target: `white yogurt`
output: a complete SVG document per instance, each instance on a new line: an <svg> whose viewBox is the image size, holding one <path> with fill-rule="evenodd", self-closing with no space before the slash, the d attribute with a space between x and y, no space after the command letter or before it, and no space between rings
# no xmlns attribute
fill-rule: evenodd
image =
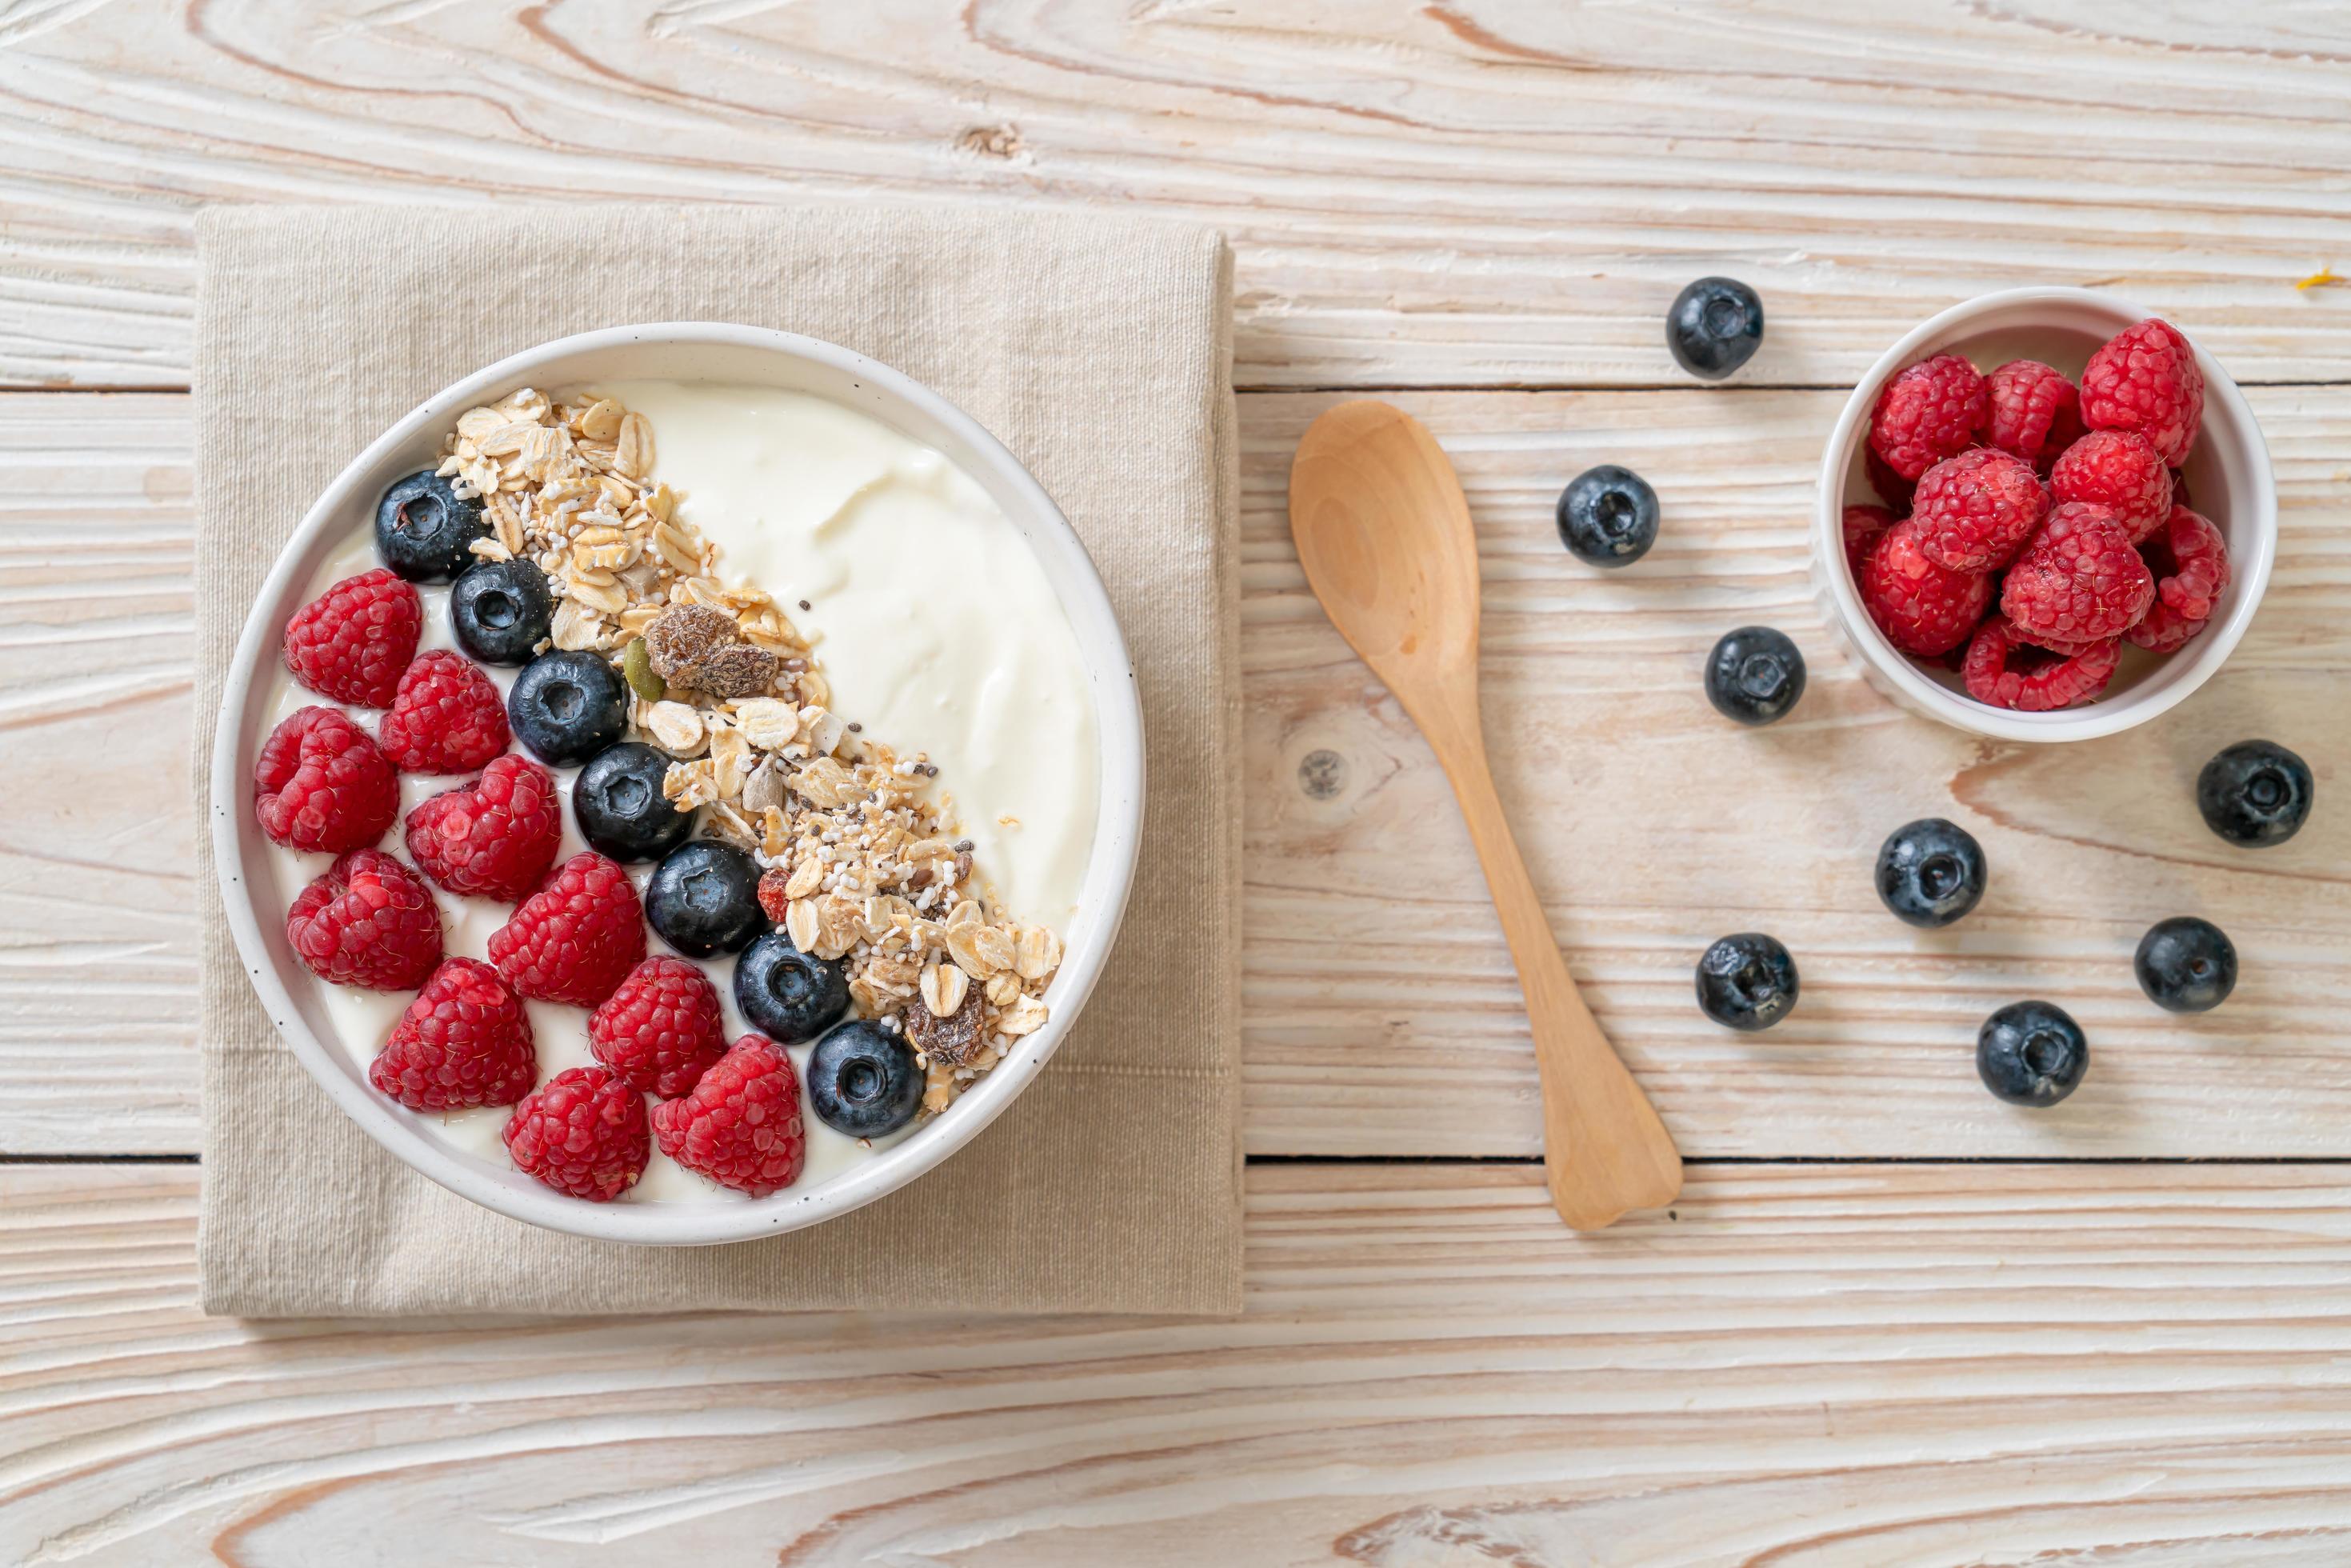
<svg viewBox="0 0 2351 1568"><path fill-rule="evenodd" d="M926 752L975 846L975 867L1009 914L1061 928L1074 905L1096 821L1099 760L1093 714L1074 636L1040 567L1008 520L978 486L941 457L852 410L800 393L668 382L622 382L605 387L653 424L657 476L684 496L680 510L722 549L722 569L766 587L815 639L837 711L905 754ZM362 991L299 977L316 989L331 1029L328 1042L360 1078L414 994ZM528 1001L541 1082L589 1061L586 1009ZM458 897L436 888L447 956L486 958L488 937L511 914L496 900ZM680 1166L654 1147L643 1178L619 1202L741 1202L745 1197ZM509 1106L418 1116L455 1147L505 1168L502 1134ZM806 1113L807 1159L799 1187L829 1179L909 1134L861 1144ZM334 857L273 847L277 918ZM376 565L371 529L360 529L319 570L305 598ZM423 586L423 651L455 648L444 587ZM750 1030L732 998L733 957L698 959L721 996L729 1041ZM269 724L325 699L297 685L280 666L271 685ZM468 785L470 778L401 775L402 813L431 795ZM559 862L585 849L567 806L577 768L552 769L566 804ZM381 715L371 709L342 708L372 734ZM804 1082L811 1045L789 1049ZM381 845L407 859L397 822ZM503 691L518 672L484 666ZM653 867L631 868L641 893ZM648 931L650 951L670 950Z"/></svg>

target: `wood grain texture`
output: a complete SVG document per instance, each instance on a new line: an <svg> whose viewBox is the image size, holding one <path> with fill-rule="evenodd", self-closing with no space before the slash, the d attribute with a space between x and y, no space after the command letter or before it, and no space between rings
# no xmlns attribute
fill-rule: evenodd
<svg viewBox="0 0 2351 1568"><path fill-rule="evenodd" d="M2351 998L2351 817L2322 808L2294 843L2257 854L2231 851L2204 831L2191 803L2192 773L2217 747L2258 732L2296 747L2332 789L2351 776L2340 686L2351 661L2351 475L2337 392L2279 388L2253 395L2276 462L2283 528L2276 578L2255 627L2215 684L2152 727L2064 750L1990 746L1897 714L1867 690L1821 628L1804 577L1812 455L1838 399L1811 392L1422 395L1401 400L1444 440L1464 480L1484 556L1485 716L1501 792L1579 985L1689 1155L2351 1155L2351 1068L2338 1030ZM177 1151L194 1147L193 904L187 781L188 431L183 397L15 395L0 399L0 458L19 479L0 500L0 1123L10 1152ZM1260 394L1243 398L1247 860L1244 1008L1247 1141L1256 1154L1533 1155L1541 1146L1536 1080L1519 991L1466 834L1427 749L1307 593L1287 532L1284 478L1297 436L1330 398ZM1867 881L1877 841L1902 820L1947 814L1981 837L1995 870L1986 904L1951 933L1917 934L1884 915ZM1973 1030L1993 1008L2029 994L2061 999L2093 1035L2090 1085L2054 1113L2015 1113L1986 1097L1972 1073ZM1600 460L1623 460L1656 481L1667 523L1647 560L1607 578L1580 569L1557 546L1549 514L1562 477ZM1690 965L1713 936L1750 927L1780 934L1804 967L1804 1006L1769 1035L1740 1038L1707 1026L1690 1001ZM1758 621L1790 630L1813 664L1803 709L1771 731L1737 731L1705 705L1698 663L1722 629ZM2158 1013L2137 992L2127 957L2146 925L2189 910L2219 920L2244 954L2244 982L2224 1009L2192 1021Z"/></svg>
<svg viewBox="0 0 2351 1568"><path fill-rule="evenodd" d="M2341 1172L2288 1168L1805 1167L1698 1169L1677 1208L1581 1239L1559 1227L1533 1170L1291 1167L1251 1171L1249 1297L1238 1321L702 1315L591 1324L205 1321L193 1311L194 1171L183 1167L0 1171L0 1310L10 1344L0 1423L0 1561L33 1565L226 1562L248 1568L365 1561L658 1565L1358 1563L1387 1568L1569 1563L2326 1563L2351 1553L2351 1193Z"/></svg>
<svg viewBox="0 0 2351 1568"><path fill-rule="evenodd" d="M2084 0L1908 8L1897 26L1870 0L1750 0L1699 8L1479 0L1386 0L1353 6L1106 5L1074 0L900 0L850 5L708 0L664 6L281 0L11 0L0 26L0 378L46 385L176 386L187 380L193 210L204 201L945 200L1133 208L1221 223L1238 246L1239 382L1261 386L1677 383L1661 339L1664 307L1690 277L1729 271L1761 288L1771 311L1768 344L1744 377L1782 385L1847 382L1911 322L1973 292L2020 284L2108 284L2188 319L2243 380L2351 377L2351 290L2294 292L2293 282L2330 262L2350 272L2351 122L2340 111L2351 16L2330 5L2129 6Z"/></svg>

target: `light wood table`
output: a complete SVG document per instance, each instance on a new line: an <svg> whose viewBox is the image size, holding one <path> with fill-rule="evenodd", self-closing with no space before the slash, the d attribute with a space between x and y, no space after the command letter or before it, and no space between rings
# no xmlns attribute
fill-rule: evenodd
<svg viewBox="0 0 2351 1568"><path fill-rule="evenodd" d="M0 1563L2341 1563L2351 1547L2351 288L2294 287L2328 263L2351 273L2351 12L2314 6L1719 5L877 3L477 4L13 0L0 14ZM1238 249L1248 689L1249 1311L1237 1322L702 1317L593 1323L212 1322L193 1310L195 1092L189 771L191 212L206 200L451 201L815 197L1132 208L1219 222ZM2064 752L1979 743L1892 712L1844 666L1808 600L1810 476L1844 386L1907 324L1963 296L2023 283L2105 284L2182 318L2245 383L2276 458L2283 537L2265 610L2222 677L2149 729ZM1480 532L1487 587L1486 704L1501 785L1574 973L1693 1159L1684 1201L1595 1238L1562 1232L1541 1199L1533 1070L1500 937L1428 755L1305 594L1282 521L1287 453L1316 411L1371 389L1427 420L1459 464ZM2330 801L2293 845L2249 856L2203 831L2189 784L2210 750L2257 733L2301 749ZM1877 910L1866 870L1886 830L1929 813L1970 825L1996 867L1987 904L1951 934L1915 935ZM2057 1112L2011 1112L1974 1082L1974 1026L2003 1000L2060 998L2095 1040L2088 1085ZM1601 578L1558 549L1549 512L1564 479L1601 460L1643 471L1664 498L1664 539L1637 569ZM1696 1015L1688 969L1707 939L1771 929L1804 965L1804 1009L1770 1036L1734 1039ZM1804 707L1771 732L1734 731L1704 705L1697 662L1720 630L1755 621L1789 630L1813 665ZM1683 281L1718 271L1754 283L1771 310L1766 349L1733 387L1700 388L1670 366L1659 317ZM2223 923L2246 956L2239 996L2206 1019L2172 1020L2137 997L2127 956L2146 924L2187 910Z"/></svg>

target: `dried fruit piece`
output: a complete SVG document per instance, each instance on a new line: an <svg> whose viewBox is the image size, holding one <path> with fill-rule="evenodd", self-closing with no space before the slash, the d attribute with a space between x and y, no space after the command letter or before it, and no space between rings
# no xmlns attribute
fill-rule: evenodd
<svg viewBox="0 0 2351 1568"><path fill-rule="evenodd" d="M777 654L742 641L735 618L714 606L686 603L667 609L649 625L644 639L652 669L671 685L689 687L716 697L753 696L767 693L782 664Z"/></svg>
<svg viewBox="0 0 2351 1568"><path fill-rule="evenodd" d="M986 1002L980 988L969 987L953 1013L941 1019L919 998L908 1004L902 1021L909 1042L933 1061L944 1061L957 1066L967 1065L982 1048L982 1020Z"/></svg>

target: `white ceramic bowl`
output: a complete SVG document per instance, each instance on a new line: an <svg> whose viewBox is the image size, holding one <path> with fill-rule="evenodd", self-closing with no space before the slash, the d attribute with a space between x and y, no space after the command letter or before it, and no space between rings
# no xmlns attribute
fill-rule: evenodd
<svg viewBox="0 0 2351 1568"><path fill-rule="evenodd" d="M1108 957L1126 904L1137 848L1145 776L1141 716L1131 664L1105 590L1082 544L1046 492L1002 444L944 398L890 368L832 344L783 332L714 323L668 323L614 329L558 340L488 366L426 400L366 448L317 499L262 586L234 655L213 759L214 841L229 925L258 995L298 1059L341 1110L393 1155L450 1190L518 1220L592 1238L644 1244L713 1244L790 1231L849 1211L896 1189L948 1157L1003 1111L1043 1067L1079 1015ZM860 410L948 457L992 495L1036 554L1071 624L1091 679L1101 739L1100 818L1061 967L1046 996L1051 1019L915 1134L828 1180L738 1204L596 1204L564 1197L517 1172L461 1153L429 1132L431 1121L377 1094L341 1052L330 1049L319 984L289 953L279 908L256 908L253 892L276 886L267 843L255 821L252 766L266 730L267 699L286 623L323 560L371 517L378 496L395 478L437 461L442 438L462 412L524 385L551 388L628 377L750 383L818 394Z"/></svg>
<svg viewBox="0 0 2351 1568"><path fill-rule="evenodd" d="M2231 580L2207 630L2179 651L2163 657L2125 645L2123 662L2108 692L2091 705L2057 712L2022 713L1991 707L1968 696L1955 674L1922 666L1887 643L1863 608L1844 555L1841 521L1844 505L1876 501L1863 467L1868 418L1885 381L1901 369L1941 352L1959 352L1985 371L2012 358L2037 359L2076 379L2090 354L2116 332L2156 312L2095 290L2051 287L2007 290L1978 297L1930 318L1891 347L1855 386L1829 439L1821 469L1813 545L1813 573L1824 612L1873 686L1904 707L1962 729L2002 739L2053 742L2105 737L2148 721L2188 697L2224 663L2250 623L2270 578L2276 544L2276 501L2266 443L2241 393L2212 356L2196 349L2206 388L2202 426L2182 471L2196 508L2222 530L2231 555Z"/></svg>

